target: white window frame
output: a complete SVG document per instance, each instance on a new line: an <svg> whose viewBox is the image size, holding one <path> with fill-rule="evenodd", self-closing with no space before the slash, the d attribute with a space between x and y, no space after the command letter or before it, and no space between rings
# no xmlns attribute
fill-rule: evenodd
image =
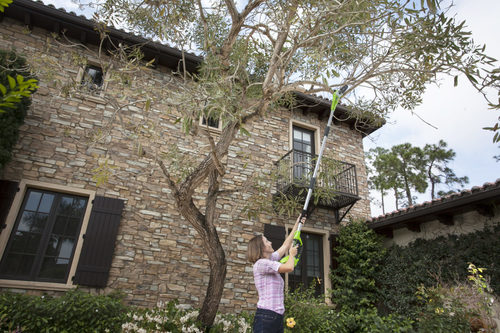
<svg viewBox="0 0 500 333"><path fill-rule="evenodd" d="M205 130L207 130L207 129L211 132L217 133L221 133L222 131L222 122L219 116L218 127L209 126L207 122L207 124L203 124L203 119L206 118L202 115L199 120L199 127Z"/></svg>
<svg viewBox="0 0 500 333"><path fill-rule="evenodd" d="M293 128L294 126L303 128L314 132L314 144L315 150L314 154L317 155L319 154L320 144L320 127L296 120L292 119L290 119L289 124L289 150L293 150Z"/></svg>
<svg viewBox="0 0 500 333"><path fill-rule="evenodd" d="M83 244L83 240L82 235L84 235L87 229L92 207L92 202L95 198L96 192L91 190L87 190L78 188L23 179L18 185L19 189L14 198L6 220L6 226L0 235L0 258L3 258L4 253L16 221L19 212L28 189L33 189L48 190L56 192L88 197L88 201L81 228L67 279L65 283L30 281L21 280L0 279L0 287L27 289L50 290L62 291L77 287L72 283L72 277L75 275Z"/></svg>
<svg viewBox="0 0 500 333"><path fill-rule="evenodd" d="M79 92L89 96L100 97L104 97L109 81L110 76L109 71L109 70L105 73L103 72L103 83L101 87L98 89L96 89L92 94L89 90L85 89L80 89L78 90ZM103 70L102 66L99 62L93 61L87 61L87 64L79 67L77 75L76 80L77 85L80 86L87 66L92 66L99 67L102 72Z"/></svg>

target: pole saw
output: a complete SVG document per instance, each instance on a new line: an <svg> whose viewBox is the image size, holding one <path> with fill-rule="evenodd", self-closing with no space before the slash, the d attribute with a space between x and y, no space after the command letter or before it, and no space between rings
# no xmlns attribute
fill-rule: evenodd
<svg viewBox="0 0 500 333"><path fill-rule="evenodd" d="M298 252L295 261L294 266L296 266L300 258L302 250L303 243L300 236L303 224L302 222L302 218L307 216L307 211L310 200L315 186L321 160L326 144L327 139L330 129L331 124L333 119L334 112L338 103L340 99L347 89L348 87L347 85L343 85L339 91L334 91L332 98L332 102L330 115L324 133L320 150L314 170L313 174L311 178L309 187L305 202L299 219L299 223L296 231L293 238L293 246L298 246ZM281 263L285 263L288 261L289 255L280 260Z"/></svg>

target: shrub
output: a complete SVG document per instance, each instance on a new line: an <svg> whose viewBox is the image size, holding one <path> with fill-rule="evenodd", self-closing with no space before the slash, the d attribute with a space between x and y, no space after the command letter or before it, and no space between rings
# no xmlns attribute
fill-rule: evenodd
<svg viewBox="0 0 500 333"><path fill-rule="evenodd" d="M77 289L67 291L62 297L35 296L5 292L0 294L0 329L9 331L19 329L24 332L121 332L121 325L125 318L126 308L122 302L123 295L116 293L105 296L100 295L94 296Z"/></svg>
<svg viewBox="0 0 500 333"><path fill-rule="evenodd" d="M417 289L420 285L431 288L436 282L435 276L439 276L442 283L451 284L467 276L467 268L468 262L474 262L477 266L486 268L491 281L491 286L494 294L500 294L500 225L477 232L459 236L440 237L432 240L419 239L404 247L394 246L389 249L377 273L376 278L379 293L378 298L388 313L397 313L415 318L419 316L421 304L416 295Z"/></svg>
<svg viewBox="0 0 500 333"><path fill-rule="evenodd" d="M385 252L381 241L374 231L368 228L367 224L361 221L352 221L340 229L338 239L338 246L336 246L338 267L333 271L331 276L333 285L332 298L333 303L336 304L339 310L357 310L374 305L376 301L377 289L375 282L376 273Z"/></svg>
<svg viewBox="0 0 500 333"><path fill-rule="evenodd" d="M7 162L11 159L11 151L18 139L19 133L19 127L23 122L31 102L30 98L24 97L20 103L16 103L15 108L6 108L6 112L0 113L0 170L2 170ZM12 51L8 51L0 50L0 84L6 87L10 87L8 76L15 78L19 75L26 79L33 79L27 67L26 60Z"/></svg>
<svg viewBox="0 0 500 333"><path fill-rule="evenodd" d="M428 288L422 285L418 288L417 296L423 305L417 321L418 325L418 332L427 333L437 333L486 332L491 333L495 332L496 324L492 318L492 306L496 299L491 294L491 290L487 281L483 274L484 268L476 268L474 264L469 264L468 269L469 274L467 282L457 282L453 285L441 284Z"/></svg>
<svg viewBox="0 0 500 333"><path fill-rule="evenodd" d="M196 319L198 315L198 311L194 310L186 310L179 307L177 301L171 301L162 306L151 309L130 308L126 320L122 325L122 329L124 333L141 332L168 332L175 333L194 332L203 332L205 331ZM213 333L231 332L236 333L250 333L251 329L252 317L244 313L239 315L224 314L226 315L218 314L215 319L214 325L208 329L208 332Z"/></svg>
<svg viewBox="0 0 500 333"><path fill-rule="evenodd" d="M294 291L285 293L285 307L286 311L284 315L286 321L287 318L292 318L295 323L292 328L286 328L286 332L331 332L330 327L330 320L334 313L333 308L325 304L324 296L315 296L315 285L313 284L307 289L298 288Z"/></svg>
<svg viewBox="0 0 500 333"><path fill-rule="evenodd" d="M413 322L406 318L395 315L381 316L378 314L376 308L372 307L368 307L353 311L348 310L337 313L331 321L330 332L339 333L359 333L363 332L370 333L396 333L413 332Z"/></svg>

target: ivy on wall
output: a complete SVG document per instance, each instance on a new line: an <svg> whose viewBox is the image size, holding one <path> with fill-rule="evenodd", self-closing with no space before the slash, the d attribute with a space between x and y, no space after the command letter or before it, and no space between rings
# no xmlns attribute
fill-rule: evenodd
<svg viewBox="0 0 500 333"><path fill-rule="evenodd" d="M485 274L489 277L491 286L495 294L500 295L500 226L497 222L497 227L492 227L473 233L458 236L454 235L444 236L431 240L418 239L405 247L395 246L389 248L377 273L376 279L379 293L380 306L388 312L414 316L418 310L419 302L415 293L420 285L428 287L436 285L437 281L448 283L466 279L468 263L472 263L478 267L486 268Z"/></svg>
<svg viewBox="0 0 500 333"><path fill-rule="evenodd" d="M19 137L19 128L23 123L28 109L31 103L31 98L27 97L23 97L11 107L3 108L3 112L0 112L0 169L1 171L11 158L12 149ZM9 82L9 79L16 78L20 75L23 79L23 82L33 79L29 70L25 59L17 54L13 51L0 50L0 84L7 88L12 87L12 82ZM17 88L16 83L13 88Z"/></svg>

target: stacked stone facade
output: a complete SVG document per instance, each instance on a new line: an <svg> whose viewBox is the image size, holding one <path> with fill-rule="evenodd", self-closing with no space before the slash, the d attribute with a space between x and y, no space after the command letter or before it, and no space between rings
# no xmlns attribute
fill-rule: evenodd
<svg viewBox="0 0 500 333"><path fill-rule="evenodd" d="M161 302L177 299L183 304L197 307L201 305L208 284L209 266L202 244L195 231L179 213L164 176L151 154L141 158L137 153L135 142L124 135L113 107L107 104L106 94L114 94L113 82L106 86L103 97L80 92L66 97L61 91L61 83L77 78L80 69L75 65L72 54L67 48L51 42L51 33L36 27L29 31L24 25L7 17L1 23L0 43L3 49L14 49L36 67L43 65L53 72L50 80L40 76L39 89L34 95L31 108L21 129L20 139L13 151L13 159L3 171L2 178L10 180L29 180L95 191L99 195L124 199L125 206L120 225L107 287L94 292L107 293L113 290L120 290L127 293L127 302L142 306L154 306ZM247 241L257 233L263 233L264 224L289 225L294 223L295 218L263 214L249 220L242 210L248 194L227 192L218 199L217 223L219 236L226 253L228 267L224 293L221 302L221 310L236 312L255 308L257 295L254 286L251 266L246 260ZM275 167L274 163L290 150L290 122L295 121L319 128L321 138L327 120L319 120L317 115L283 109L245 127L252 136L238 135L223 162L227 171L222 184L222 190L241 190L257 172L269 172ZM210 149L209 142L203 134L186 136L177 120L180 115L169 103L161 102L153 104L147 116L154 120L160 130L152 137L142 140L142 147L150 154L167 152L169 146L177 146L187 160L199 161ZM362 135L345 124L340 123L332 127L327 145L327 156L356 165L359 194L361 198L350 211L351 216L366 219L370 215ZM143 71L141 75L134 78L133 85L173 87L183 82L168 69L160 67ZM308 228L335 233L338 227L332 211L318 208L307 224ZM124 123L134 123L144 121L143 104L139 103L121 111ZM107 161L112 166L110 178L104 184L96 186L95 171ZM96 47L78 48L79 55L91 60L96 58ZM106 133L102 141L94 143L95 133ZM199 193L198 204L202 205L203 193ZM105 131L111 125L111 132Z"/></svg>

